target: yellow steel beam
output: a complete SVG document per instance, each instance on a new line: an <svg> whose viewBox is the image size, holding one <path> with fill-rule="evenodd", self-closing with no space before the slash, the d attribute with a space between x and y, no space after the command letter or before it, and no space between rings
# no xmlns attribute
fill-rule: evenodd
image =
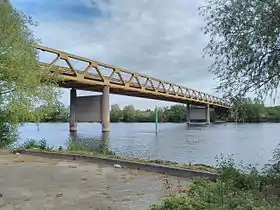
<svg viewBox="0 0 280 210"><path fill-rule="evenodd" d="M112 89L116 89L124 91L128 91L143 94L148 98L153 98L160 97L167 101L178 101L183 103L208 104L219 107L230 108L230 104L228 101L208 94L159 79L135 72L126 70L110 65L61 51L38 45L33 45L35 49L51 55L56 56L49 62L40 62L41 66L49 69L52 71L59 72L63 77L61 78L65 81L75 82L77 84L92 86L108 86ZM76 68L77 63L83 63L84 65L83 69ZM66 64L65 65L57 64L62 61ZM107 76L105 71L107 71Z"/></svg>

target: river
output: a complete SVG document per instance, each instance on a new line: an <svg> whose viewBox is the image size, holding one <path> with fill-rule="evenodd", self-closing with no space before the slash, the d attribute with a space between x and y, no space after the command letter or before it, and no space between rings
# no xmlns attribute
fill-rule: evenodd
<svg viewBox="0 0 280 210"><path fill-rule="evenodd" d="M280 124L274 123L252 124L215 124L207 126L186 126L186 124L165 123L158 126L159 130L158 135L155 135L155 125L152 123L112 123L110 133L107 142L108 148L117 154L132 157L168 160L183 163L201 163L215 165L216 161L215 156L221 154L226 155L234 155L236 162L243 161L244 164L257 164L260 168L271 159L274 150L280 142L280 136L278 132L280 128ZM68 127L68 123L43 123L39 124L39 130L36 124L28 123L19 128L20 138L21 143L27 138L33 138L39 140L43 138L46 139L49 145L58 146L64 146L66 141L69 137ZM96 138L101 136L101 128L100 124L94 123L80 123L78 126L77 138L90 137Z"/></svg>

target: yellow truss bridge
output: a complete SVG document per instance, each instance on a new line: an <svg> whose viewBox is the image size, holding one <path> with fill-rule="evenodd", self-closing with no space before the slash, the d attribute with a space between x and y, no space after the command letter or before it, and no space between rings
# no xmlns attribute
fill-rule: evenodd
<svg viewBox="0 0 280 210"><path fill-rule="evenodd" d="M46 56L50 56L53 58L48 62L40 62L41 67L48 68L52 71L57 72L62 76L62 80L59 86L66 88L73 88L82 90L102 92L103 88L107 85L110 89L110 93L115 94L139 97L180 103L201 106L207 106L215 108L222 108L229 109L230 105L229 101L192 89L181 86L167 81L124 69L97 61L89 59L47 47L38 45L34 45L35 49L42 52Z"/></svg>

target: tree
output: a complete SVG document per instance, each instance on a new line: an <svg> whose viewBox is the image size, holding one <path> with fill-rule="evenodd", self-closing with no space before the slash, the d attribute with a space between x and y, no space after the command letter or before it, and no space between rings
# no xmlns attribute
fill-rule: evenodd
<svg viewBox="0 0 280 210"><path fill-rule="evenodd" d="M69 121L70 109L69 107L65 107L63 103L59 101L57 101L57 102L52 109L52 111L50 116L52 120L53 121L58 122L60 121L65 122Z"/></svg>
<svg viewBox="0 0 280 210"><path fill-rule="evenodd" d="M70 109L69 107L65 107L63 103L59 101L57 101L51 109L49 107L45 106L41 106L37 108L36 109L33 115L33 117L41 116L41 117L40 121L47 122L65 122L69 121ZM38 122L38 120L36 118L32 121L37 122ZM42 113L46 114L42 116Z"/></svg>
<svg viewBox="0 0 280 210"><path fill-rule="evenodd" d="M123 114L121 109L120 108L118 104L114 104L111 106L110 117L111 121L114 122L121 122L123 118Z"/></svg>
<svg viewBox="0 0 280 210"><path fill-rule="evenodd" d="M136 110L136 114L135 119L136 122L154 122L155 120L155 112L149 109L145 109L147 110Z"/></svg>
<svg viewBox="0 0 280 210"><path fill-rule="evenodd" d="M215 60L210 69L220 80L220 84L217 89L226 93L225 96L232 97L236 95L243 97L249 92L253 92L260 97L264 97L270 94L274 94L279 86L280 76L280 64L279 60L280 52L280 2L277 0L207 0L207 5L200 8L201 14L205 19L206 23L204 31L210 38L209 44L205 47L205 52Z"/></svg>
<svg viewBox="0 0 280 210"><path fill-rule="evenodd" d="M6 1L1 1L0 4L0 114L3 121L0 126L15 126L22 120L27 120L31 117L30 114L38 105L45 105L52 108L57 99L59 92L55 89L56 85L56 81L55 77L45 77L49 72L45 69L40 68L35 51L32 46L36 41L31 32L28 26L35 25L31 18L16 10ZM7 136L7 132L0 133L0 138ZM0 131L9 131L11 129L4 129L0 128Z"/></svg>
<svg viewBox="0 0 280 210"><path fill-rule="evenodd" d="M277 121L279 118L279 111L277 107L265 107L264 103L258 99L256 98L252 100L253 99L247 98L235 98L232 102L231 114L230 118L235 121L242 122L255 122L273 121Z"/></svg>
<svg viewBox="0 0 280 210"><path fill-rule="evenodd" d="M185 106L181 105L174 105L170 107L168 117L168 121L171 122L186 122L186 117L187 111Z"/></svg>
<svg viewBox="0 0 280 210"><path fill-rule="evenodd" d="M127 105L129 106L125 106L123 109L123 121L126 122L134 122L136 117L136 113L135 109L133 105Z"/></svg>

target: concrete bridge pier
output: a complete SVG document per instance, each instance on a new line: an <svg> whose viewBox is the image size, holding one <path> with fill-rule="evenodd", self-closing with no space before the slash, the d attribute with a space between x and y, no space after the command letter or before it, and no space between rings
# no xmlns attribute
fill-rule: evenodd
<svg viewBox="0 0 280 210"><path fill-rule="evenodd" d="M185 123L190 124L190 117L191 109L190 104L187 104L187 115L186 120L187 122Z"/></svg>
<svg viewBox="0 0 280 210"><path fill-rule="evenodd" d="M100 122L102 125L102 132L109 132L110 130L110 117L109 102L109 98L110 90L108 86L104 86L102 95L82 96L77 96L76 88L72 88L70 92L70 117L69 128L70 132L76 132L77 130L77 122Z"/></svg>
<svg viewBox="0 0 280 210"><path fill-rule="evenodd" d="M69 128L70 132L76 132L77 130L77 125L76 116L75 107L77 95L77 92L75 88L72 88L70 91L70 117Z"/></svg>
<svg viewBox="0 0 280 210"><path fill-rule="evenodd" d="M205 107L192 106L189 104L187 104L187 114L186 123L188 124L197 123L210 124L210 107L208 103Z"/></svg>
<svg viewBox="0 0 280 210"><path fill-rule="evenodd" d="M110 130L110 119L109 102L109 93L110 91L108 86L104 86L103 91L101 107L102 117L102 132L109 132Z"/></svg>
<svg viewBox="0 0 280 210"><path fill-rule="evenodd" d="M207 104L205 109L206 123L206 124L210 124L211 123L210 120L210 108L209 104Z"/></svg>

